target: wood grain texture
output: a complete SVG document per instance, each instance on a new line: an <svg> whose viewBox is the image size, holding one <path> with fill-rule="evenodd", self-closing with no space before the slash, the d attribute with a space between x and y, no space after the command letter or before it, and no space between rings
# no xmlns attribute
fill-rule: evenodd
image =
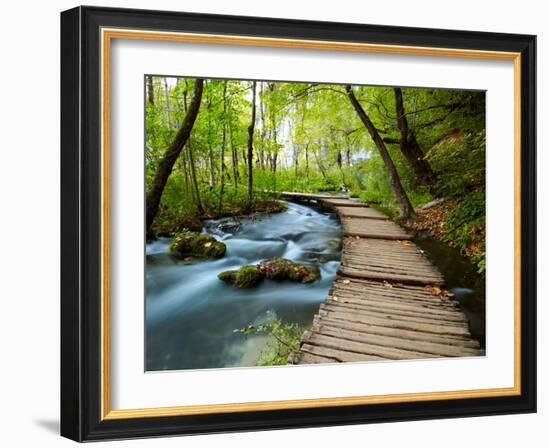
<svg viewBox="0 0 550 448"><path fill-rule="evenodd" d="M334 282L325 301L314 318L312 327L301 338L300 350L289 357L289 363L298 364L420 359L426 358L480 356L484 354L478 341L472 338L467 317L451 294L444 287L444 277L420 249L411 240L413 236L391 221L382 212L347 199L308 196L335 211L341 220L345 237L338 277ZM301 193L296 193L294 197L304 198Z"/></svg>

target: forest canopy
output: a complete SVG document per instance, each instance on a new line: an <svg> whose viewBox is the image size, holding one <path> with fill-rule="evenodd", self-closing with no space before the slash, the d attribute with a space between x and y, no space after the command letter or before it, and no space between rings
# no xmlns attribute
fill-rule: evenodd
<svg viewBox="0 0 550 448"><path fill-rule="evenodd" d="M200 219L248 214L259 211L276 211L282 207L273 193L284 191L315 192L343 192L383 209L410 226L434 234L467 254L484 270L485 238L485 92L438 89L338 85L332 84L200 79L180 77L145 76L145 137L147 206L147 233L148 237L200 225Z"/></svg>

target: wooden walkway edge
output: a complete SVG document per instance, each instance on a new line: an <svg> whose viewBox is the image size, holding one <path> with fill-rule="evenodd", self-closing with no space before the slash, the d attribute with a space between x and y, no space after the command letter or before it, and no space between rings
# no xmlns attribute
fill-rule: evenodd
<svg viewBox="0 0 550 448"><path fill-rule="evenodd" d="M341 220L344 237L341 264L328 296L313 319L313 325L301 338L300 349L289 357L290 364L307 364L475 356L483 355L478 342L471 335L467 318L452 294L444 289L444 277L412 241L412 236L382 213L349 198L305 193L283 192L280 196L287 199L313 200L333 210Z"/></svg>

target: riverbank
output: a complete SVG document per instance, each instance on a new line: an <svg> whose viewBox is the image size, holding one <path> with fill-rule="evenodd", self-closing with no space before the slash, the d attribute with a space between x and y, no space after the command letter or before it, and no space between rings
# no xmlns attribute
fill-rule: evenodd
<svg viewBox="0 0 550 448"><path fill-rule="evenodd" d="M418 219L397 221L406 228L419 233L424 233L458 250L465 256L477 267L478 273L484 275L485 271L485 224L475 217L471 217L469 211L456 198L437 202L430 206L416 209Z"/></svg>
<svg viewBox="0 0 550 448"><path fill-rule="evenodd" d="M153 237L170 237L183 229L200 232L203 229L205 221L226 218L244 219L276 213L284 212L287 208L286 203L278 200L261 200L254 202L251 209L244 204L234 204L229 207L224 208L221 213L212 207L200 214L195 212L185 214L182 216L176 216L172 213L160 212L152 228Z"/></svg>

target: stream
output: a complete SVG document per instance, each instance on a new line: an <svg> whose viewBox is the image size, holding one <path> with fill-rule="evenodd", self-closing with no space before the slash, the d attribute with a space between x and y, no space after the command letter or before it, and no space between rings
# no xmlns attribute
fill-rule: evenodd
<svg viewBox="0 0 550 448"><path fill-rule="evenodd" d="M341 242L341 226L334 214L289 202L287 211L259 218L242 220L238 229L207 221L204 233L211 234L226 244L227 250L226 256L220 260L198 261L188 264L172 256L169 251L170 238L161 238L146 245L146 371L209 368L254 366L267 340L265 336L234 333L235 329L261 323L273 312L282 320L309 326L319 306L323 302L334 279L339 265ZM241 289L225 284L216 277L219 272L240 267L245 264L255 264L264 259L279 256L296 261L317 262L321 270L321 280L311 284L265 281L253 289Z"/></svg>
<svg viewBox="0 0 550 448"><path fill-rule="evenodd" d="M227 248L226 256L218 260L187 262L172 256L169 250L170 238L161 238L146 245L146 371L254 366L267 340L266 336L235 334L234 330L263 323L272 312L283 321L309 326L321 303L325 300L339 265L342 236L340 223L334 214L312 207L289 202L287 211L254 219L250 218L242 219L238 225L226 219L206 222L204 233L212 235L225 243ZM472 335L485 346L485 283L471 263L456 250L439 241L424 235L417 235L414 241L444 274L447 288L455 294L470 322ZM297 283L265 281L253 289L240 289L226 284L217 278L218 273L247 264L255 264L274 255L295 261L318 264L321 270L321 280L307 285Z"/></svg>

